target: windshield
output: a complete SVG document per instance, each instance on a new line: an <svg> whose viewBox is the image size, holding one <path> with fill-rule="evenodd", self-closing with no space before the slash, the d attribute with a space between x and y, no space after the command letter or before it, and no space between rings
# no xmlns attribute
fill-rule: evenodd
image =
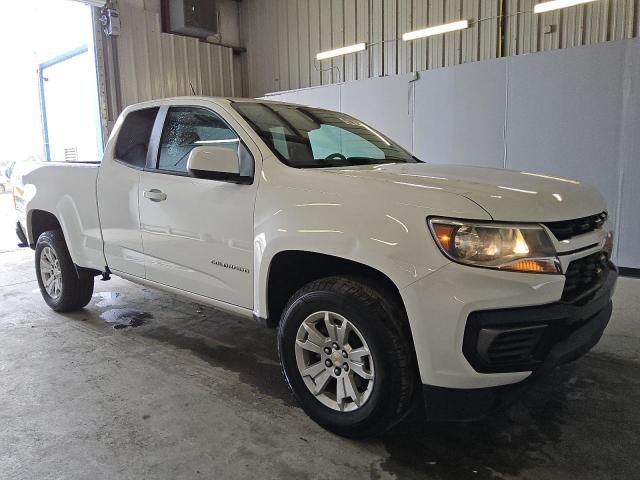
<svg viewBox="0 0 640 480"><path fill-rule="evenodd" d="M345 114L321 109L286 104L247 102L236 102L231 105L251 126L266 143L281 161L290 166L298 168L334 167L388 163L415 163L419 161L398 145L362 122Z"/></svg>

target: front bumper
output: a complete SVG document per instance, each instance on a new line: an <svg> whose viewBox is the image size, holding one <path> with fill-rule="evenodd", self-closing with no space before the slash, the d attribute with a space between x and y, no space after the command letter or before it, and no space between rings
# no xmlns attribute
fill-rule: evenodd
<svg viewBox="0 0 640 480"><path fill-rule="evenodd" d="M569 338L574 338L574 333L582 332L582 335L570 342L568 346L577 348L584 344L584 351L570 352L565 350L557 363L563 363L564 359L576 358L587 351L598 341L611 313L611 298L617 278L617 268L609 262L604 268L602 278L593 288L573 300L567 300L565 294L560 302L542 306L478 311L471 313L467 320L463 343L463 354L475 370L482 373L511 372L528 370L535 371L547 364L551 355L558 355L558 344ZM564 291L569 290L566 284Z"/></svg>
<svg viewBox="0 0 640 480"><path fill-rule="evenodd" d="M421 380L423 384L441 387L470 389L490 387L520 382L530 375L530 370L511 372L482 373L475 370L463 354L463 342L468 317L472 312L499 309L506 309L550 304L561 300L565 280L564 276L495 271L450 263L407 287L401 291L411 330Z"/></svg>
<svg viewBox="0 0 640 480"><path fill-rule="evenodd" d="M480 332L489 331L489 336L495 338L502 332L519 332L520 338L524 338L521 332L526 332L529 338L535 339L534 348L529 349L526 361L521 358L517 362L525 362L532 373L525 382L491 388L461 389L424 385L423 390L428 418L432 420L449 420L468 421L480 419L495 410L506 406L516 400L532 381L545 372L559 365L575 360L590 350L600 339L612 313L612 297L618 274L616 267L610 264L601 286L587 297L573 303L557 302L543 306L482 311L470 313L465 336L464 354L474 369L482 371L506 371L525 367L512 362L500 363L496 368L487 356L486 341ZM515 352L527 340L520 340L508 352Z"/></svg>

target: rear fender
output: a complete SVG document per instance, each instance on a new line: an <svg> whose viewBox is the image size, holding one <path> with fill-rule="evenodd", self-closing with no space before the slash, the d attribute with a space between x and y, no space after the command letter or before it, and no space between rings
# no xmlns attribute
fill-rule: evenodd
<svg viewBox="0 0 640 480"><path fill-rule="evenodd" d="M103 248L97 209L95 188L98 169L97 165L76 165L52 164L37 168L24 177L25 203L27 226L27 234L30 245L37 243L34 233L39 231L33 224L34 212L40 211L49 213L55 217L64 235L72 259L78 266L100 270L104 270L106 264L103 253Z"/></svg>

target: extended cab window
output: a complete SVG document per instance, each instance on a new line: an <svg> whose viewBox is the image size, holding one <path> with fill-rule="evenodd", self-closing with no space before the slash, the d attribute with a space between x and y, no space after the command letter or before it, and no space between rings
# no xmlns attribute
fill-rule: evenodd
<svg viewBox="0 0 640 480"><path fill-rule="evenodd" d="M244 118L271 149L277 157L287 165L298 168L330 167L390 163L415 163L419 161L401 147L362 122L345 114L321 109L287 104L237 101L231 106Z"/></svg>
<svg viewBox="0 0 640 480"><path fill-rule="evenodd" d="M218 146L237 150L239 146L239 138L235 133L221 118L211 111L203 108L193 107L173 107L168 112L161 139L158 162L158 170L187 173L187 160L192 149L201 146Z"/></svg>
<svg viewBox="0 0 640 480"><path fill-rule="evenodd" d="M159 108L153 108L143 109L130 112L126 117L120 130L116 144L115 151L115 158L120 161L131 165L138 168L144 168L146 164L146 160L149 142L155 119Z"/></svg>

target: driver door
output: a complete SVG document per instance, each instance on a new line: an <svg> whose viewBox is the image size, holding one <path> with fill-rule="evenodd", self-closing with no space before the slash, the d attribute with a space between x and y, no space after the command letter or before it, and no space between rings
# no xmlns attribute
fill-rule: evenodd
<svg viewBox="0 0 640 480"><path fill-rule="evenodd" d="M242 307L253 308L253 209L256 193L256 183L240 184L222 180L195 178L187 169L187 160L192 149L199 146L214 145L234 149L246 148L235 130L215 111L201 106L175 106L168 109L160 138L157 157L151 167L141 173L139 195L141 231L145 257L146 278L151 281Z"/></svg>

